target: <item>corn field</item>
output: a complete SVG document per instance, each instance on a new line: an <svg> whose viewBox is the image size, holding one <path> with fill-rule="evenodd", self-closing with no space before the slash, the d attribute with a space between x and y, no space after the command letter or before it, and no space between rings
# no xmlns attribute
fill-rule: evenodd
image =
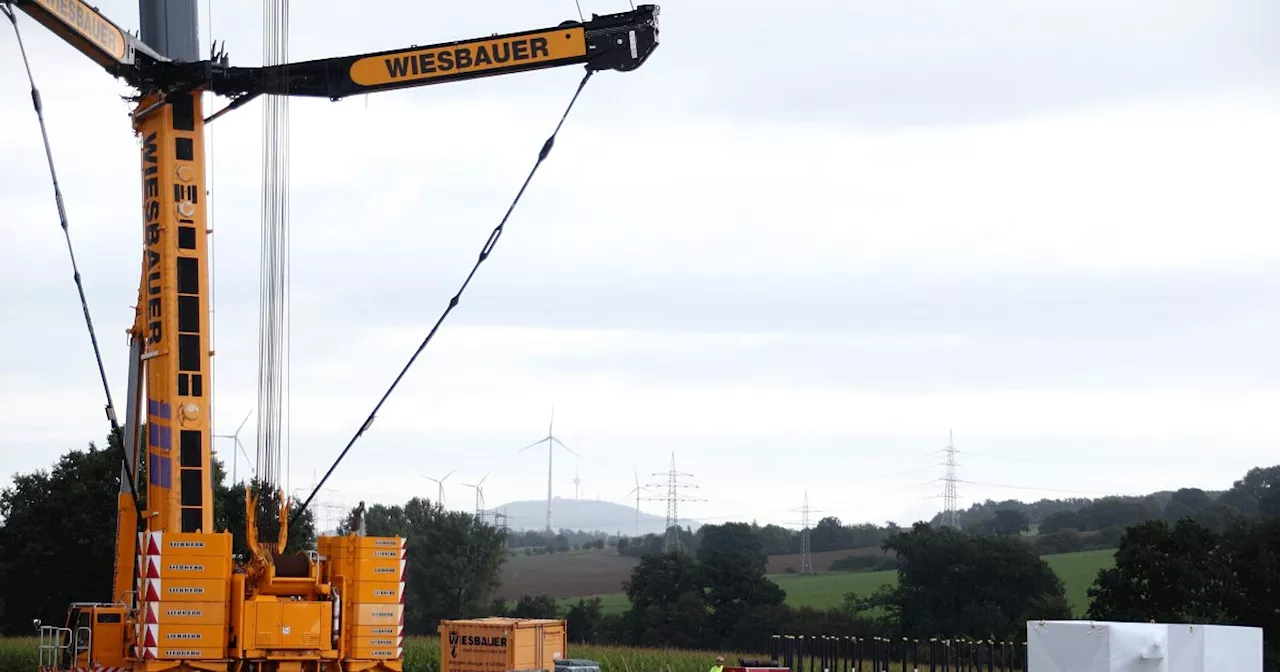
<svg viewBox="0 0 1280 672"><path fill-rule="evenodd" d="M739 658L764 658L759 654L746 654L730 652L706 652L669 649L642 649L612 646L572 645L568 646L567 657L588 659L600 662L602 671L615 672L707 672L713 664L716 655L724 655L727 664L735 664ZM37 638L0 638L0 672L35 672L38 664ZM440 656L438 639L433 637L412 637L405 640L405 672L438 672Z"/></svg>
<svg viewBox="0 0 1280 672"><path fill-rule="evenodd" d="M1016 672L1022 669L1023 651L1020 644L952 641L921 642L913 646L872 638L859 647L855 638L789 638L781 636L772 642L776 649L766 653L689 651L676 649L645 649L615 646L570 645L566 657L599 661L603 672L708 672L716 655L723 655L730 666L742 660L773 659L797 672L894 672L915 670L937 672ZM0 672L35 672L38 665L37 638L0 638ZM438 639L433 637L410 637L405 642L405 672L438 672L440 656Z"/></svg>

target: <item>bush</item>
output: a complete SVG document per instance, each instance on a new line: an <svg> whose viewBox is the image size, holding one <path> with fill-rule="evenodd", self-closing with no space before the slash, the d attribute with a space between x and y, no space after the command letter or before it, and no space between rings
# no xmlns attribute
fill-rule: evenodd
<svg viewBox="0 0 1280 672"><path fill-rule="evenodd" d="M836 559L829 566L829 571L838 572L862 572L891 570L896 569L898 565L896 556L885 554L878 555L851 555Z"/></svg>
<svg viewBox="0 0 1280 672"><path fill-rule="evenodd" d="M1078 530L1071 528L1064 528L1053 532L1039 535L1036 541L1036 552L1040 555L1048 555L1074 552L1082 550L1085 545L1083 536Z"/></svg>
<svg viewBox="0 0 1280 672"><path fill-rule="evenodd" d="M1110 526L1099 531L1093 538L1089 540L1089 545L1093 548L1117 548L1124 533L1125 528L1121 526Z"/></svg>

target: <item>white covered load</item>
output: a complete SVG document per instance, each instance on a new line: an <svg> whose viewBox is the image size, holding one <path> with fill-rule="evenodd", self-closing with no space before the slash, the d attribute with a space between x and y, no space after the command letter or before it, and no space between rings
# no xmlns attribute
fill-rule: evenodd
<svg viewBox="0 0 1280 672"><path fill-rule="evenodd" d="M1260 628L1236 626L1085 621L1028 621L1027 626L1027 672L1263 672L1263 632Z"/></svg>

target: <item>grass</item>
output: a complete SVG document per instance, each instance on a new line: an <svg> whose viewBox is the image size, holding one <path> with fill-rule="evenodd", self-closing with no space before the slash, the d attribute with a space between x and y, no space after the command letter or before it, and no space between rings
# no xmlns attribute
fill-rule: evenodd
<svg viewBox="0 0 1280 672"><path fill-rule="evenodd" d="M27 638L0 638L0 672L35 672L38 668L38 640L34 637Z"/></svg>
<svg viewBox="0 0 1280 672"><path fill-rule="evenodd" d="M674 649L644 649L610 646L571 645L567 652L567 658L583 658L598 661L602 669L612 672L708 672L717 652L689 651ZM37 668L37 640L33 638L0 638L0 672L35 672ZM406 672L438 672L440 659L439 639L432 637L406 637L404 656ZM735 662L739 658L764 658L763 654L723 652L727 662Z"/></svg>
<svg viewBox="0 0 1280 672"><path fill-rule="evenodd" d="M811 575L787 574L774 574L769 577L787 592L787 604L794 607L805 606L817 608L828 608L840 605L846 593L869 595L880 587L895 585L897 577L896 571L848 573L822 573ZM1080 617L1086 612L1089 602L1087 592L1099 570L1114 566L1114 549L1099 550L1041 556L1063 581L1069 603L1075 616ZM602 610L606 613L621 613L630 606L624 593L593 596L602 598ZM561 598L558 603L566 609L580 598Z"/></svg>
<svg viewBox="0 0 1280 672"><path fill-rule="evenodd" d="M1089 603L1087 591L1096 578L1099 570L1114 567L1115 548L1089 551L1042 556L1046 562L1063 581L1069 603L1075 616L1082 617L1088 609Z"/></svg>

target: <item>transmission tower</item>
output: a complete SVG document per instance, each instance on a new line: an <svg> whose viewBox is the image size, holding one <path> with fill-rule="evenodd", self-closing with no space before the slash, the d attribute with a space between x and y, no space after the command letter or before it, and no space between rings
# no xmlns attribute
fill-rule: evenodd
<svg viewBox="0 0 1280 672"><path fill-rule="evenodd" d="M666 483L654 484L646 487L658 489L666 488L666 497L645 498L652 500L667 502L666 523L666 531L664 541L664 553L680 552L682 548L679 532L678 502L706 501L698 497L682 494L682 489L699 487L692 484L684 483L679 480L681 476L692 478L692 474L676 471L674 452L672 452L670 467L667 472L655 472L653 476L666 476Z"/></svg>
<svg viewBox="0 0 1280 672"><path fill-rule="evenodd" d="M493 526L502 531L503 544L507 544L507 550L511 550L511 535L508 534L509 528L507 525L507 509L503 507L502 511L493 511Z"/></svg>
<svg viewBox="0 0 1280 672"><path fill-rule="evenodd" d="M801 527L801 556L802 554L800 574L815 574L812 564L811 533L811 513L820 512L810 508L807 490L804 495L804 501L803 506L799 509L792 509L802 514Z"/></svg>
<svg viewBox="0 0 1280 672"><path fill-rule="evenodd" d="M958 452L954 445L953 434L949 429L949 442L945 451L946 457L945 465L946 469L944 481L944 512L941 524L954 528L958 528L958 499L957 484L958 480L956 472L957 465L956 456Z"/></svg>

